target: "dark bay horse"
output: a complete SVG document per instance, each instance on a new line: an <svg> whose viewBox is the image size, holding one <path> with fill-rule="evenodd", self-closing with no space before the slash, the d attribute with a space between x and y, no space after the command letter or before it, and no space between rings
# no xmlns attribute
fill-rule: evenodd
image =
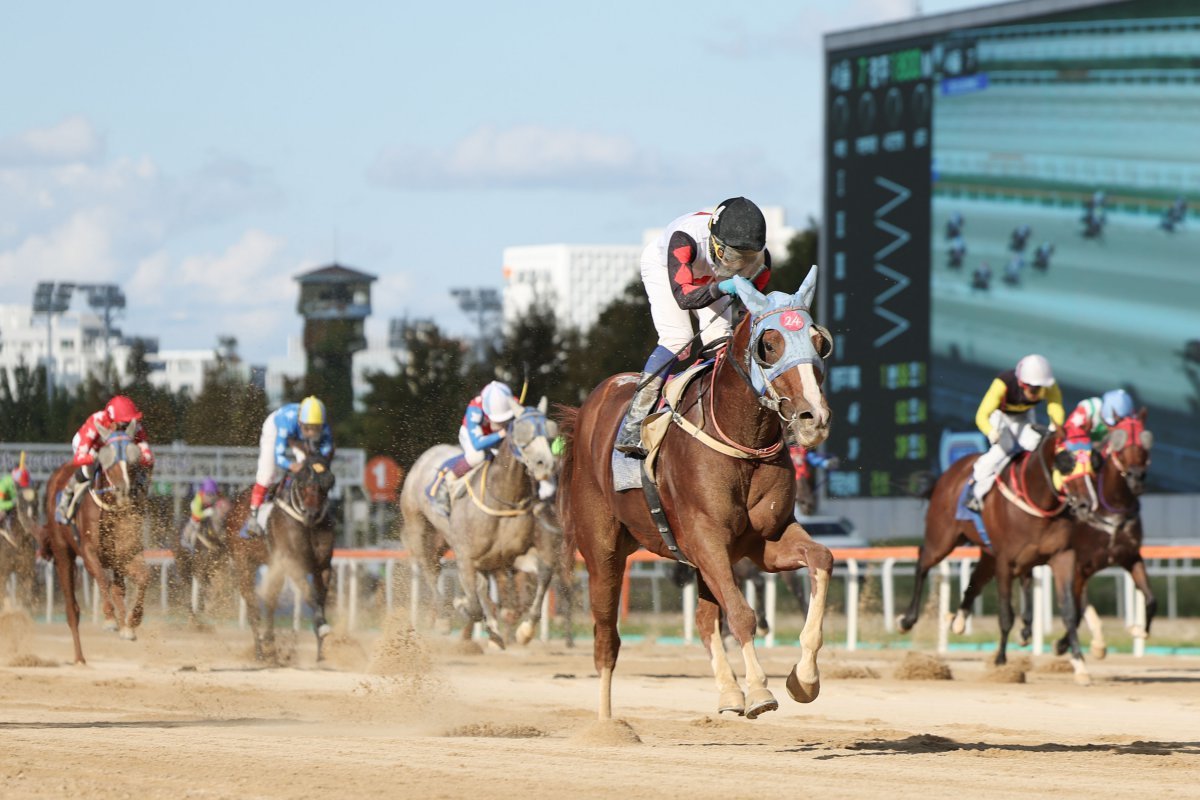
<svg viewBox="0 0 1200 800"><path fill-rule="evenodd" d="M313 628L317 641L317 661L324 660L323 644L331 629L326 619L325 606L332 573L331 563L335 542L334 520L329 512L329 494L336 482L328 460L310 452L297 470L287 475L277 490L261 537L250 537L245 532L249 509L249 489L240 493L225 518L225 542L233 561L238 588L247 606L247 615L253 631L256 660L265 661L276 658L274 630L276 608L284 580L290 577L312 609ZM266 608L265 629L261 619L255 582L259 567L266 564L267 574L261 592Z"/></svg>
<svg viewBox="0 0 1200 800"><path fill-rule="evenodd" d="M805 446L816 446L828 437L830 412L820 387L824 379L823 360L833 347L829 332L814 324L808 311L817 285L815 266L795 295L759 293L747 280L736 278L738 296L750 313L741 319L709 374L692 382L683 395L658 453L657 480L664 510L683 556L699 569L697 628L709 653L719 694L718 709L754 717L778 707L754 648L756 617L737 585L732 565L745 556L770 573L807 566L812 576L812 595L801 638L802 655L785 682L789 695L798 702L812 702L820 691L817 653L821 647L825 600L833 563L830 550L814 541L794 519L794 469L783 441L786 434ZM563 409L570 439L559 490L560 514L568 542L578 546L587 566L594 627L594 662L600 677L599 719L612 719L611 684L621 642L618 630L619 600L627 558L641 546L665 559L673 557L653 521L643 492L615 492L611 463L615 438L637 380L627 373L604 380L577 410ZM719 629L722 615L742 649L748 692L744 694L727 660Z"/></svg>
<svg viewBox="0 0 1200 800"><path fill-rule="evenodd" d="M37 531L38 527L37 489L31 486L18 489L14 507L0 526L0 598L6 593L10 574L16 578L15 599L18 605L31 611L33 607L36 576Z"/></svg>
<svg viewBox="0 0 1200 800"><path fill-rule="evenodd" d="M529 643L540 620L543 599L560 561L562 528L536 515L538 482L555 477L559 461L551 446L558 433L556 422L547 418L545 397L538 406L527 406L505 426L507 431L493 458L464 476L462 486L466 491L453 500L449 518L434 509L426 490L444 462L462 450L450 445L437 445L421 455L408 472L400 497L404 541L423 577L436 616L445 605L437 590L441 556L449 549L455 553L458 578L465 595L461 609L467 620L462 636L470 637L474 623L482 622L490 640L501 648L505 643L488 594L490 575L505 579L520 557L530 555L528 568L536 573L535 591L515 634L518 644Z"/></svg>
<svg viewBox="0 0 1200 800"><path fill-rule="evenodd" d="M1070 512L1080 512L1090 505L1090 491L1083 477L1064 481L1064 494L1056 488L1055 474L1072 473L1074 464L1060 430L1044 435L1034 451L1019 454L1002 470L995 487L984 499L982 518L990 540L987 544L972 521L956 519L956 510L978 455L967 455L953 464L935 483L926 515L925 537L920 549L912 600L908 610L899 621L900 631L909 632L918 619L923 587L928 572L958 546L973 543L983 550L952 623L953 631L961 635L975 599L992 577L996 576L999 599L1000 640L994 663L1005 665L1007 641L1015 619L1011 601L1013 581L1029 574L1034 567L1049 563L1056 577L1060 602L1077 681L1088 682L1076 630L1076 615L1068 588L1076 565L1070 545L1075 524Z"/></svg>
<svg viewBox="0 0 1200 800"><path fill-rule="evenodd" d="M213 506L213 515L191 529L189 516L173 546L174 560L175 596L188 608L189 618L193 623L199 622L199 614L208 606L211 583L218 572L229 567L230 560L223 520L230 510L231 502L222 495Z"/></svg>
<svg viewBox="0 0 1200 800"><path fill-rule="evenodd" d="M1080 515L1071 538L1071 546L1076 554L1076 568L1071 588L1077 617L1086 620L1092 634L1091 651L1093 656L1102 658L1106 651L1098 615L1086 602L1085 585L1093 575L1110 566L1121 566L1130 573L1137 588L1143 593L1145 605L1145 627L1134 626L1133 636L1143 638L1148 636L1157 606L1140 551L1144 536L1140 514L1140 495L1144 492L1146 472L1149 466L1153 435L1145 426L1145 409L1137 415L1126 418L1109 431L1099 449L1100 465L1096 472L1096 508ZM1061 655L1069 644L1065 637L1056 643L1056 651Z"/></svg>
<svg viewBox="0 0 1200 800"><path fill-rule="evenodd" d="M142 451L127 432L115 431L97 451L95 476L91 488L81 497L71 522L63 523L56 518L57 499L61 491L71 491L72 476L76 469L72 462L62 465L47 482L45 502L48 538L65 604L67 620L73 639L76 663L85 663L78 631L79 609L75 594L76 556L81 557L86 568L99 586L107 630L119 630L121 639L136 640L136 630L142 619L144 597L150 574L143 555L144 545L142 531L146 500L152 469L142 461ZM126 578L133 581L134 599L127 611L125 600ZM106 570L111 570L113 578L109 581Z"/></svg>

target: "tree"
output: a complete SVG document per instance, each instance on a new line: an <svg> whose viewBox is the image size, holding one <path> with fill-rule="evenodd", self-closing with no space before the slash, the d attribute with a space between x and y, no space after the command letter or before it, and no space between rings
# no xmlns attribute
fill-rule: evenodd
<svg viewBox="0 0 1200 800"><path fill-rule="evenodd" d="M817 221L809 217L807 228L796 233L789 242L786 258L775 261L772 266L772 275L767 287L768 291L779 291L791 294L797 291L813 264L817 263L819 248L819 227Z"/></svg>
<svg viewBox="0 0 1200 800"><path fill-rule="evenodd" d="M370 387L363 398L364 410L351 416L338 430L338 441L357 444L373 454L388 454L402 464L409 465L427 449L435 444L455 442L466 404L484 382L479 374L467 369L465 347L460 340L445 336L432 322L407 327L404 334L405 358L396 360L397 374L379 372L369 373L366 378Z"/></svg>
<svg viewBox="0 0 1200 800"><path fill-rule="evenodd" d="M580 402L605 378L621 372L639 372L657 343L657 335L651 318L649 301L640 277L628 284L622 294L604 309L570 358L570 384L576 387L577 397L571 402Z"/></svg>
<svg viewBox="0 0 1200 800"><path fill-rule="evenodd" d="M572 381L571 358L579 349L578 336L574 331L560 329L554 312L547 304L539 302L531 305L523 315L507 328L504 339L496 359L498 374L519 396L526 377L529 381L529 395L525 399L526 404L535 404L543 394L552 403L564 402L569 403L577 402L578 386Z"/></svg>
<svg viewBox="0 0 1200 800"><path fill-rule="evenodd" d="M216 363L206 370L203 389L190 403L183 421L183 437L189 444L237 446L256 446L259 441L262 425L268 413L266 395L261 389L247 382L237 370L239 361L235 353L217 348Z"/></svg>

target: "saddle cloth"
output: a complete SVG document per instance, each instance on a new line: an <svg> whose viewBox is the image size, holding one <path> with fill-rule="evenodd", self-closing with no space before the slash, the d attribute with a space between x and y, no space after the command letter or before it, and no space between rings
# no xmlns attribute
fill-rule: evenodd
<svg viewBox="0 0 1200 800"><path fill-rule="evenodd" d="M622 491L642 487L641 475L643 466L650 479L656 482L656 460L661 445L671 424L673 409L678 406L685 391L694 380L707 372L712 367L713 361L705 361L693 365L669 379L664 387L662 400L657 411L649 415L643 423L641 430L642 443L648 454L644 460L632 458L614 449L611 461L615 491Z"/></svg>
<svg viewBox="0 0 1200 800"><path fill-rule="evenodd" d="M991 548L991 542L980 513L971 510L966 507L967 500L973 490L971 481L966 481L956 504L955 513L955 519L972 522L980 534L984 546L989 552Z"/></svg>

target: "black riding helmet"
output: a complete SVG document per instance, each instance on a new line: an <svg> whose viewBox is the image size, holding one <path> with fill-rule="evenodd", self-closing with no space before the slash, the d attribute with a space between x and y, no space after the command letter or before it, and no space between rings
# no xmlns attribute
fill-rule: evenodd
<svg viewBox="0 0 1200 800"><path fill-rule="evenodd" d="M762 251L766 245L766 222L763 213L753 202L743 197L734 197L723 201L713 213L710 223L710 232L724 245L738 250L749 251Z"/></svg>

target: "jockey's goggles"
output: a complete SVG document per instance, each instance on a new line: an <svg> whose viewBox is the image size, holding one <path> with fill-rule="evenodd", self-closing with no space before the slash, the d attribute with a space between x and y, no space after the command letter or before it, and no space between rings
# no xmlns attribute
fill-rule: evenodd
<svg viewBox="0 0 1200 800"><path fill-rule="evenodd" d="M301 437L306 440L311 441L315 441L319 439L321 434L322 426L317 424L301 424L300 429Z"/></svg>
<svg viewBox="0 0 1200 800"><path fill-rule="evenodd" d="M715 236L711 236L715 258L727 267L737 269L754 261L762 252L761 250L742 250L727 245Z"/></svg>
<svg viewBox="0 0 1200 800"><path fill-rule="evenodd" d="M1044 397L1046 392L1046 387L1033 385L1024 383L1019 384L1028 397L1036 399L1040 399Z"/></svg>

